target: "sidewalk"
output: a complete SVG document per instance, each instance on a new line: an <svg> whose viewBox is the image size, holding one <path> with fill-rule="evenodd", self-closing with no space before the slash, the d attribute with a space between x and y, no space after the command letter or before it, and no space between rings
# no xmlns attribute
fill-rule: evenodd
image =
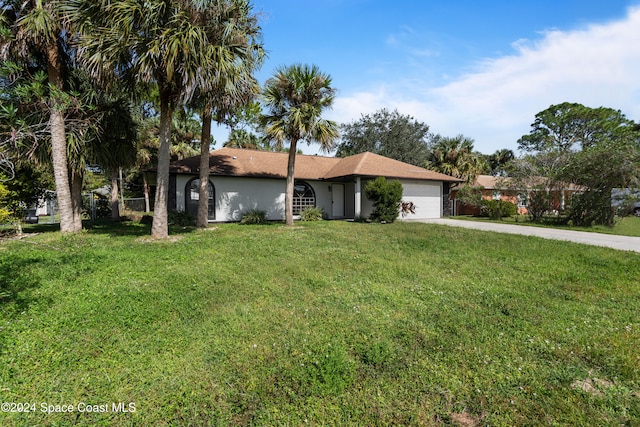
<svg viewBox="0 0 640 427"><path fill-rule="evenodd" d="M614 235L590 232L585 232L569 230L524 226L509 224L505 224L459 220L441 218L422 220L421 222L488 231L511 234L515 234L540 237L542 238L568 241L596 246L601 246L621 250L632 251L640 253L640 237L635 237Z"/></svg>

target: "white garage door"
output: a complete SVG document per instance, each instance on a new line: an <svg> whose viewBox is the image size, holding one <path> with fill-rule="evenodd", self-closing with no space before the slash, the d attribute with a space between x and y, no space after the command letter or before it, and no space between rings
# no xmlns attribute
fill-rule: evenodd
<svg viewBox="0 0 640 427"><path fill-rule="evenodd" d="M441 182L421 181L416 181L404 182L403 183L403 201L407 202L412 201L416 207L416 215L410 214L403 218L400 215L399 219L417 219L440 218L442 206L441 186Z"/></svg>

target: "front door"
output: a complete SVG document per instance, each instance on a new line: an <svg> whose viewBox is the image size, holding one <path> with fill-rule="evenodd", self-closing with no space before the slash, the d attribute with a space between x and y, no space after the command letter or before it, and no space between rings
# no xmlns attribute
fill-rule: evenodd
<svg viewBox="0 0 640 427"><path fill-rule="evenodd" d="M345 203L344 196L345 188L344 184L332 184L332 218L343 218L345 215Z"/></svg>

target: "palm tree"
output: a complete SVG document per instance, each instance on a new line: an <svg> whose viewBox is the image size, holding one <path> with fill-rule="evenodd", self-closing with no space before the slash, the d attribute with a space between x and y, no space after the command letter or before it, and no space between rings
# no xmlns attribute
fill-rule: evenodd
<svg viewBox="0 0 640 427"><path fill-rule="evenodd" d="M513 151L509 149L501 149L492 154L485 157L489 165L490 170L490 174L496 176L507 176L507 168L510 163L515 159L515 155Z"/></svg>
<svg viewBox="0 0 640 427"><path fill-rule="evenodd" d="M261 150L259 149L264 149L260 139L258 136L245 129L235 129L230 132L228 141L223 144L223 147L235 148L254 149Z"/></svg>
<svg viewBox="0 0 640 427"><path fill-rule="evenodd" d="M249 102L258 94L259 86L252 74L256 67L262 55L262 46L255 48L260 52L255 52L256 56L243 56L240 60L239 65L234 74L227 75L218 80L211 89L203 98L204 104L202 118L202 127L199 178L199 199L196 225L200 228L207 228L208 222L209 178L210 166L211 124L215 108L216 114L216 119L219 124L242 105Z"/></svg>
<svg viewBox="0 0 640 427"><path fill-rule="evenodd" d="M172 118L176 108L188 104L197 90L205 88L220 71L218 65L225 62L223 56L228 53L209 38L206 20L202 20L202 13L209 10L214 17L222 6L233 0L123 0L115 2L110 0L66 0L65 15L77 24L81 34L78 53L94 77L108 82L116 78L127 80L133 85L137 83L157 84L160 102L159 148L152 236L156 238L168 238L168 217L167 209Z"/></svg>
<svg viewBox="0 0 640 427"><path fill-rule="evenodd" d="M94 153L94 162L110 172L111 182L111 218L117 220L120 216L120 212L118 200L118 172L124 167L130 167L135 165L137 158L137 152L139 124L132 112L134 107L125 99L116 99L109 103L101 120L99 132Z"/></svg>
<svg viewBox="0 0 640 427"><path fill-rule="evenodd" d="M450 175L463 180L467 183L473 182L476 176L486 169L486 164L478 153L473 151L474 140L458 134L456 137L444 137L437 135L428 157L425 167L434 171Z"/></svg>
<svg viewBox="0 0 640 427"><path fill-rule="evenodd" d="M247 0L219 1L216 9L199 11L198 19L207 29L208 41L217 46L219 50L215 73L210 74L210 79L198 91L194 103L202 108L202 124L199 177L199 200L196 226L200 228L206 228L208 224L209 174L209 162L211 139L211 124L214 114L219 124L243 106L251 102L259 92L258 82L253 76L253 72L261 66L265 50L260 42L261 30L257 23L257 17L252 14L252 8Z"/></svg>
<svg viewBox="0 0 640 427"><path fill-rule="evenodd" d="M335 97L335 89L331 87L331 77L327 74L321 72L317 66L295 64L290 66L279 68L273 77L267 80L263 93L263 101L268 111L262 119L265 135L279 144L288 139L290 145L289 150L285 199L285 219L287 225L293 225L293 197L295 160L298 141L305 140L309 143L316 142L320 144L322 150L329 151L339 134L338 125L334 122L322 118L323 111L331 106Z"/></svg>
<svg viewBox="0 0 640 427"><path fill-rule="evenodd" d="M60 2L55 0L44 1L40 0L13 0L0 3L2 15L11 35L7 38L0 41L1 60L13 59L25 64L31 65L38 61L44 61L49 83L51 90L48 95L47 104L49 115L48 121L50 137L51 153L60 219L60 228L63 233L81 231L82 223L74 220L67 154L67 136L65 128L65 111L67 106L65 102L65 64L68 60L64 47L70 34L69 29L63 26L61 17Z"/></svg>

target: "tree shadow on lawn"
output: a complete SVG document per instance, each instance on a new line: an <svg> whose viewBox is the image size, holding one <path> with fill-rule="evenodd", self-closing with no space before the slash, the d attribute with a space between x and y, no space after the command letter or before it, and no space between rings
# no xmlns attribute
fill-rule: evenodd
<svg viewBox="0 0 640 427"><path fill-rule="evenodd" d="M28 273L29 267L35 263L42 262L41 258L18 256L13 254L3 255L0 259L0 310L2 314L1 318L3 322L16 317L18 315L27 311L31 305L42 299L42 297L36 297L33 292L42 284ZM6 346L6 338L3 332L3 328L0 328L0 354L4 353Z"/></svg>
<svg viewBox="0 0 640 427"><path fill-rule="evenodd" d="M110 220L98 220L92 225L86 224L85 228L92 234L99 234L108 235L112 237L129 236L140 237L151 236L151 222L147 223L139 220L114 221ZM169 238L173 235L181 235L193 232L198 229L194 226L179 226L169 224Z"/></svg>

